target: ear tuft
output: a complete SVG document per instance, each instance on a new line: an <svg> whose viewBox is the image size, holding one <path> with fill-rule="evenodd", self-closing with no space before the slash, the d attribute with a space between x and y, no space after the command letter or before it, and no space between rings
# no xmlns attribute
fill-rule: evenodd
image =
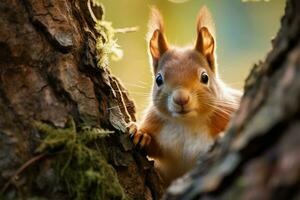
<svg viewBox="0 0 300 200"><path fill-rule="evenodd" d="M151 12L150 19L148 25L149 29L147 37L147 39L149 46L149 51L151 55L152 59L152 63L154 72L156 72L158 62L160 58L168 49L168 44L166 38L164 34L164 30L163 19L159 11L154 7L151 8Z"/></svg>
<svg viewBox="0 0 300 200"><path fill-rule="evenodd" d="M209 10L206 6L203 6L200 10L197 17L197 31L200 31L201 28L206 27L214 39L215 37L215 24L214 24L212 16Z"/></svg>
<svg viewBox="0 0 300 200"><path fill-rule="evenodd" d="M151 36L149 36L150 38L155 30L159 30L162 34L164 31L164 27L163 18L159 11L156 7L152 6L154 7L149 8L151 9L150 14L150 19L148 23L148 34Z"/></svg>
<svg viewBox="0 0 300 200"><path fill-rule="evenodd" d="M195 49L199 52L204 56L205 56L209 64L212 71L216 73L217 73L216 58L215 51L216 47L215 40L215 28L212 17L208 9L204 5L199 12L197 19L197 39L195 47Z"/></svg>

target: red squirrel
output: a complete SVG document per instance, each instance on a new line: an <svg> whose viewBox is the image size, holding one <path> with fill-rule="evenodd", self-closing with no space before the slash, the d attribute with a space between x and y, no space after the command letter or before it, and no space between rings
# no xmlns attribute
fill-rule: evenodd
<svg viewBox="0 0 300 200"><path fill-rule="evenodd" d="M207 8L203 7L200 11L197 20L197 38L194 46L183 48L173 47L168 44L164 31L164 27L162 17L157 9L152 8L149 26L149 51L150 59L153 71L154 82L152 90L152 100L146 111L142 121L138 124L133 122L129 124L128 129L135 145L138 145L145 150L148 156L153 159L156 167L167 185L176 178L182 175L194 166L199 155L207 152L217 137L219 137L226 127L234 111L238 108L241 95L240 91L231 88L225 85L219 77L216 59L216 46L214 26L211 15Z"/></svg>

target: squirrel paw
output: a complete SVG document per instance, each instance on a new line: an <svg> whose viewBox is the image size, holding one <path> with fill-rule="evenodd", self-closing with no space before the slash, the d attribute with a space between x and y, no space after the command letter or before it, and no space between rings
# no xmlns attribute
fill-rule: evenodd
<svg viewBox="0 0 300 200"><path fill-rule="evenodd" d="M136 123L131 121L127 127L128 133L129 131L130 138L136 146L139 145L141 149L149 145L151 141L151 136L146 133L142 130L139 130Z"/></svg>

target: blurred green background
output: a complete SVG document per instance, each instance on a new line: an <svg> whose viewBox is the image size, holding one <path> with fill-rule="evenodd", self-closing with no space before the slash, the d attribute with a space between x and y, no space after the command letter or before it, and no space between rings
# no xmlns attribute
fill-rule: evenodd
<svg viewBox="0 0 300 200"><path fill-rule="evenodd" d="M280 25L280 19L284 12L285 0L277 0L253 2L244 2L241 0L190 0L184 3L173 3L170 1L183 1L181 0L102 0L104 6L106 11L106 20L111 21L115 28L138 26L139 30L133 33L117 34L118 43L124 51L124 55L122 59L118 61L111 61L111 69L114 74L119 77L125 86L130 92L131 96L135 101L137 108L139 117L148 104L152 81L151 67L149 66L146 37L150 6L154 5L160 10L164 18L166 33L169 43L180 46L185 46L194 43L196 36L195 20L198 12L202 5L206 5L212 13L216 25L217 43L217 52L220 75L227 84L233 87L241 89L243 88L244 81L253 65L260 60L264 59L271 47L271 39L275 37Z"/></svg>

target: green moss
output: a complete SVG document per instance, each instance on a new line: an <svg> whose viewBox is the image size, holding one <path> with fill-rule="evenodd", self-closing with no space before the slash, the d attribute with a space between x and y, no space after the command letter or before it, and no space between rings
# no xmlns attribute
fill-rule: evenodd
<svg viewBox="0 0 300 200"><path fill-rule="evenodd" d="M120 48L116 41L117 41L115 37L115 31L113 27L111 22L105 20L104 12L104 8L100 1L98 0L92 0L93 5L99 7L102 12L101 19L97 19L94 14L92 10L90 10L92 18L94 19L95 23L95 28L99 35L97 38L96 44L96 48L98 52L98 67L100 68L104 68L108 66L110 57L113 59L119 59L123 56L123 52Z"/></svg>
<svg viewBox="0 0 300 200"><path fill-rule="evenodd" d="M225 195L223 199L230 200L237 200L242 199L245 188L247 188L247 184L245 179L243 178L245 177L239 177L234 183Z"/></svg>
<svg viewBox="0 0 300 200"><path fill-rule="evenodd" d="M38 197L31 197L26 200L48 200L46 198Z"/></svg>
<svg viewBox="0 0 300 200"><path fill-rule="evenodd" d="M99 54L100 55L98 59L98 66L102 68L103 67L107 67L108 65L109 60L109 56L112 56L113 59L118 59L122 57L123 53L116 41L115 36L115 32L112 26L112 23L104 20L98 20L96 23L95 27L98 33L99 33L99 37L97 38L97 42L96 47Z"/></svg>
<svg viewBox="0 0 300 200"><path fill-rule="evenodd" d="M69 120L68 125L64 128L55 128L49 125L38 122L34 123L39 131L46 134L46 137L37 149L38 153L47 152L55 152L55 171L65 185L70 195L71 199L80 200L84 199L89 200L126 199L125 194L119 182L115 171L111 165L106 160L103 151L99 148L91 148L97 146L95 142L101 140L105 137L109 136L112 132L97 128L87 127L79 127L76 131L76 126L74 120Z"/></svg>

